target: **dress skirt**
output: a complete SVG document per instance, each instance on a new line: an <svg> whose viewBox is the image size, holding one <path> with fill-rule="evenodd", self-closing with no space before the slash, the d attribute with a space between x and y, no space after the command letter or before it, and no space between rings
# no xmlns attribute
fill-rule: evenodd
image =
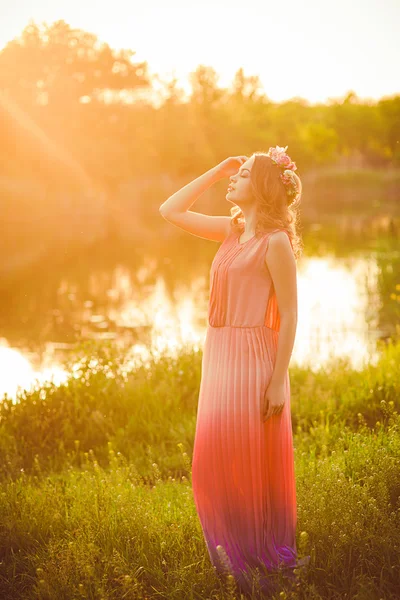
<svg viewBox="0 0 400 600"><path fill-rule="evenodd" d="M211 562L218 573L231 573L243 591L251 590L252 569L258 568L261 574L273 571L280 567L296 567L296 493L290 399L290 381L288 371L285 380L285 403L282 412L263 421L262 402L274 369L279 338L280 318L272 280L265 263L265 253L271 232L240 244L238 233L231 233L219 247L210 269L210 295L206 336L203 350L202 367L192 465L192 488L196 507Z"/></svg>

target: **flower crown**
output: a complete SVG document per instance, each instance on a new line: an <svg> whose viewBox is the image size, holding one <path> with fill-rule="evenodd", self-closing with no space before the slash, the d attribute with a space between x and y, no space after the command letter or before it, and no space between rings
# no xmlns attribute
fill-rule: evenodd
<svg viewBox="0 0 400 600"><path fill-rule="evenodd" d="M286 152L288 146L284 147L275 146L277 147L270 147L267 154L271 159L273 163L284 169L279 175L285 186L287 195L290 199L294 199L298 192L298 187L294 172L298 168Z"/></svg>

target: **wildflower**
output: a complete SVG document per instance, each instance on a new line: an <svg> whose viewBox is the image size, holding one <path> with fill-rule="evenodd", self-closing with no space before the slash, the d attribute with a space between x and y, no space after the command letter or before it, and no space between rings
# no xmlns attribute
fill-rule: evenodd
<svg viewBox="0 0 400 600"><path fill-rule="evenodd" d="M233 573L233 567L229 557L226 552L225 548L221 545L217 545L216 548L217 551L220 559L223 566L228 572L229 573Z"/></svg>

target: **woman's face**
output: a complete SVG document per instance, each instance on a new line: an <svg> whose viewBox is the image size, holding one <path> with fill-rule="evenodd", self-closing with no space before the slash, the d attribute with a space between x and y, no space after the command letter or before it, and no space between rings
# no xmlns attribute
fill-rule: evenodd
<svg viewBox="0 0 400 600"><path fill-rule="evenodd" d="M226 195L226 199L238 205L251 204L255 201L252 193L250 181L250 172L254 162L255 157L253 156L241 165L241 166L236 174L230 177L230 184Z"/></svg>

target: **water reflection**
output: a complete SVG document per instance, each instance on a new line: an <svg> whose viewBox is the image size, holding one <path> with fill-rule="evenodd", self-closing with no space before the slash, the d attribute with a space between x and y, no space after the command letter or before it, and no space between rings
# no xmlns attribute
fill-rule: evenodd
<svg viewBox="0 0 400 600"><path fill-rule="evenodd" d="M343 261L332 258L311 258L301 265L298 280L298 311L299 315L296 339L292 356L292 363L307 365L314 369L319 369L332 358L339 357L348 358L353 368L360 369L367 362L377 360L376 339L380 334L378 327L378 317L379 295L377 291L377 283L379 271L376 261L372 259L354 257Z"/></svg>
<svg viewBox="0 0 400 600"><path fill-rule="evenodd" d="M27 351L9 347L6 338L0 338L0 396L2 399L5 394L14 399L19 389L24 390L29 390L46 381L52 381L58 385L65 381L68 375L61 365L51 358L54 357L53 349L49 348L42 356L39 364L37 364L37 357Z"/></svg>
<svg viewBox="0 0 400 600"><path fill-rule="evenodd" d="M35 346L27 337L19 343L11 342L8 335L0 340L0 393L15 397L19 386L28 390L36 383L49 380L59 383L68 378L63 366L64 359L77 341L87 339L112 339L118 345L129 349L128 360L147 360L150 347L153 353L173 353L183 344L190 344L198 348L202 347L206 330L209 277L209 267L206 261L201 267L201 271L189 274L183 269L181 279L186 283L178 283L159 267L159 261L143 257L143 263L135 268L120 264L107 271L91 270L82 286L63 275L54 294L46 293L47 306L41 310L48 315L48 320L40 328L41 347ZM309 365L313 369L320 369L331 357L346 357L355 368L361 368L365 362L377 360L376 338L380 336L378 317L380 299L378 285L379 266L375 257L353 254L350 258L324 257L302 257L298 264L298 326L291 364Z"/></svg>

